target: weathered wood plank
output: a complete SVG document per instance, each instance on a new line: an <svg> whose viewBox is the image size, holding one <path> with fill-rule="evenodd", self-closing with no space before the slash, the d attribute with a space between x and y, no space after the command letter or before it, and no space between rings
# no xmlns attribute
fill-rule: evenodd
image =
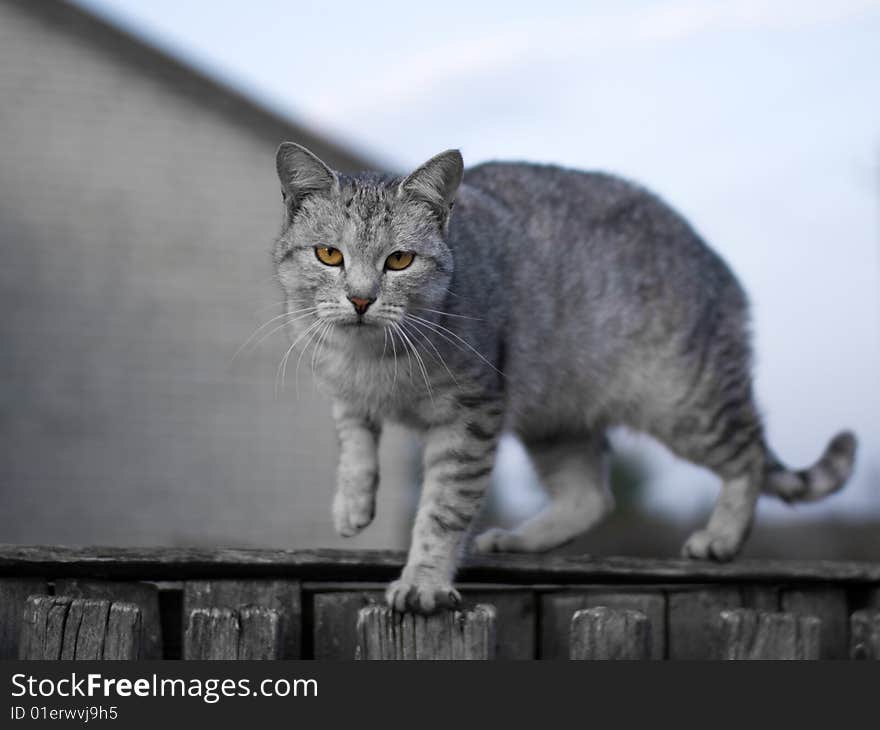
<svg viewBox="0 0 880 730"><path fill-rule="evenodd" d="M184 660L234 660L238 658L239 626L238 611L233 609L211 608L195 608L189 612L187 625L184 636Z"/></svg>
<svg viewBox="0 0 880 730"><path fill-rule="evenodd" d="M864 609L852 613L850 627L850 658L856 660L880 660L880 609Z"/></svg>
<svg viewBox="0 0 880 730"><path fill-rule="evenodd" d="M496 655L497 640L496 633L497 618L494 606L483 604L479 604L471 610L459 611L460 616L458 629L463 631L463 638L461 642L453 641L453 653L452 658L456 660L495 659Z"/></svg>
<svg viewBox="0 0 880 730"><path fill-rule="evenodd" d="M70 600L62 597L36 595L27 598L24 606L21 625L21 635L19 645L19 658L29 660L60 659L64 620Z"/></svg>
<svg viewBox="0 0 880 730"><path fill-rule="evenodd" d="M821 620L822 624L820 650L820 659L846 659L849 654L848 630L849 626L849 612L847 595L845 589L831 586L821 586L813 587L806 586L782 590L781 595L781 607L783 611L802 615L815 616Z"/></svg>
<svg viewBox="0 0 880 730"><path fill-rule="evenodd" d="M470 610L440 612L430 616L398 613L384 606L374 605L360 609L357 621L358 644L357 657L366 660L407 660L411 659L432 660L450 659L461 660L482 660L494 658L495 636L495 612L492 606L479 605Z"/></svg>
<svg viewBox="0 0 880 730"><path fill-rule="evenodd" d="M576 611L572 618L570 636L570 660L645 660L650 658L651 648L651 625L643 612L629 609L613 609L603 606Z"/></svg>
<svg viewBox="0 0 880 730"><path fill-rule="evenodd" d="M107 628L110 605L110 601L95 599L77 599L71 602L71 613L75 605L82 605L82 616L76 638L75 659L98 660L103 658L103 651Z"/></svg>
<svg viewBox="0 0 880 730"><path fill-rule="evenodd" d="M15 659L19 657L19 645L22 632L22 619L27 598L32 595L48 594L47 582L40 578L32 578L10 579L0 579L0 659Z"/></svg>
<svg viewBox="0 0 880 730"><path fill-rule="evenodd" d="M748 609L721 611L722 637L722 658L729 660L810 660L819 658L821 623L818 618L787 613L767 612Z"/></svg>
<svg viewBox="0 0 880 730"><path fill-rule="evenodd" d="M76 579L63 579L55 581L55 591L57 595L64 595L76 598L88 598L135 604L139 609L143 635L140 641L141 658L150 660L163 658L163 642L160 616L158 588L152 583Z"/></svg>
<svg viewBox="0 0 880 730"><path fill-rule="evenodd" d="M717 586L690 590L671 590L667 593L668 607L667 636L667 653L670 660L703 660L720 658L722 651L722 629L720 616L723 611L742 607L742 596L739 588Z"/></svg>
<svg viewBox="0 0 880 730"><path fill-rule="evenodd" d="M122 601L115 601L110 604L101 658L107 661L135 661L142 658L142 644L144 635L143 622L140 606Z"/></svg>
<svg viewBox="0 0 880 730"><path fill-rule="evenodd" d="M501 660L532 660L537 657L536 634L536 607L537 599L533 591L503 589L493 590L474 588L464 585L460 591L464 601L464 606L487 605L494 607L495 613L495 634L496 642L494 658Z"/></svg>
<svg viewBox="0 0 880 730"><path fill-rule="evenodd" d="M59 658L65 660L72 660L76 659L77 640L83 616L83 606L81 598L75 602L67 597L59 597L68 601L68 610L64 625L64 630L61 638L62 642Z"/></svg>
<svg viewBox="0 0 880 730"><path fill-rule="evenodd" d="M53 603L49 608L46 625L46 633L43 642L43 656L47 659L58 659L62 658L65 632L71 601L68 597L56 597Z"/></svg>
<svg viewBox="0 0 880 730"><path fill-rule="evenodd" d="M666 598L660 591L622 585L618 590L606 587L586 587L577 590L547 593L541 597L541 623L540 630L541 642L539 655L541 659L567 659L570 654L570 635L572 618L578 610L603 606L615 609L640 611L645 615L651 627L649 659L664 659L666 650Z"/></svg>
<svg viewBox="0 0 880 730"><path fill-rule="evenodd" d="M190 610L184 640L184 658L188 660L265 660L280 659L283 650L281 613L277 610L253 606L246 606L240 609L222 608L195 608Z"/></svg>
<svg viewBox="0 0 880 730"><path fill-rule="evenodd" d="M106 635L103 648L102 659L107 660L136 660L144 658L142 644L146 633L143 629L143 615L140 606L132 603L120 602L115 602L110 604Z"/></svg>
<svg viewBox="0 0 880 730"><path fill-rule="evenodd" d="M152 580L221 577L264 577L330 580L387 580L399 573L405 559L405 553L393 551L217 549L72 548L68 547L0 545L0 575L52 575L56 577L133 578ZM467 557L459 574L459 582L502 581L519 584L546 583L582 583L607 582L617 579L647 583L670 582L710 583L723 582L799 582L880 583L880 563L820 561L740 560L721 564L704 561L668 560L622 557L503 555L482 555Z"/></svg>
<svg viewBox="0 0 880 730"><path fill-rule="evenodd" d="M141 633L140 609L133 604L94 599L73 599L68 596L32 596L27 600L23 615L22 634L20 646L20 659L37 659L66 660L137 659Z"/></svg>
<svg viewBox="0 0 880 730"><path fill-rule="evenodd" d="M300 658L302 622L301 589L299 581L277 580L261 580L229 580L187 581L184 587L184 616L189 616L194 608L218 608L241 609L245 607L254 606L271 609L277 612L282 645L280 658L287 659Z"/></svg>
<svg viewBox="0 0 880 730"><path fill-rule="evenodd" d="M242 660L272 660L281 659L283 651L282 614L277 610L259 607L246 607L239 610L239 624L240 630L237 659Z"/></svg>
<svg viewBox="0 0 880 730"><path fill-rule="evenodd" d="M357 616L360 609L368 605L381 605L384 600L384 589L377 588L370 590L332 590L317 592L312 596L313 606L312 614L313 650L315 659L349 660L354 659L358 640L356 628ZM467 585L460 587L465 607L480 604L494 605L496 616L496 658L507 660L530 660L536 657L535 636L535 595L530 591L507 589L472 588Z"/></svg>
<svg viewBox="0 0 880 730"><path fill-rule="evenodd" d="M44 596L33 596L26 599L22 612L21 626L18 644L18 659L25 660L37 659L43 653L42 640L44 633L40 629L40 625L44 626L49 611L43 608Z"/></svg>

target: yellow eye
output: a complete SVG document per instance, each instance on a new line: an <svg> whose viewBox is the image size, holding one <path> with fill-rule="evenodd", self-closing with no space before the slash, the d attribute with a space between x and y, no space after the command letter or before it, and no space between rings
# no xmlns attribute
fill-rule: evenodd
<svg viewBox="0 0 880 730"><path fill-rule="evenodd" d="M405 269L411 265L416 255L410 252L397 251L388 256L385 263L386 268L392 270L397 271Z"/></svg>
<svg viewBox="0 0 880 730"><path fill-rule="evenodd" d="M340 266L343 262L343 255L338 249L331 247L316 247L315 250L316 255L319 261L328 266Z"/></svg>

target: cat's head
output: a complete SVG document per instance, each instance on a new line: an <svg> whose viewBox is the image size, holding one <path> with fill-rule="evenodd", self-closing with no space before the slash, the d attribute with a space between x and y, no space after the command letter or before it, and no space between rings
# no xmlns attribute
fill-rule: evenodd
<svg viewBox="0 0 880 730"><path fill-rule="evenodd" d="M283 143L277 151L276 163L285 207L283 228L274 253L278 277L293 311L302 311L306 320L318 319L351 328L352 333L366 334L401 321L407 312L420 317L443 302L452 273L453 256L445 241L452 205L463 174L462 156L456 149L443 152L401 179L377 174L347 175L333 170L307 149L294 143Z"/></svg>

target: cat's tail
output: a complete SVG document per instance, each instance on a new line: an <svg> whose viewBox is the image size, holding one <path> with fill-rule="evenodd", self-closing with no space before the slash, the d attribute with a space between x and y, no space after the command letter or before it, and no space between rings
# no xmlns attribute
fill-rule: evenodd
<svg viewBox="0 0 880 730"><path fill-rule="evenodd" d="M851 432L845 431L836 435L829 443L821 457L812 467L799 470L792 470L783 465L775 456L769 453L764 475L763 491L775 495L788 502L815 501L836 492L846 483L852 472L854 464L857 444L856 436Z"/></svg>

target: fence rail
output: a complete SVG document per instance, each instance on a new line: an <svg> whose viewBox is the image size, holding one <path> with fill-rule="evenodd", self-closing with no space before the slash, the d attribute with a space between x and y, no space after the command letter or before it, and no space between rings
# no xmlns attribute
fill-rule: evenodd
<svg viewBox="0 0 880 730"><path fill-rule="evenodd" d="M378 551L311 551L82 548L0 545L0 656L77 657L77 638L58 633L67 616L87 615L97 627L83 634L83 655L109 658L316 658L451 657L512 659L625 658L679 659L840 658L880 658L880 563L741 561L723 565L687 561L575 556L496 556L472 558L461 568L458 583L466 603L461 612L408 623L379 608L384 582L396 576L405 561L403 553Z"/></svg>

